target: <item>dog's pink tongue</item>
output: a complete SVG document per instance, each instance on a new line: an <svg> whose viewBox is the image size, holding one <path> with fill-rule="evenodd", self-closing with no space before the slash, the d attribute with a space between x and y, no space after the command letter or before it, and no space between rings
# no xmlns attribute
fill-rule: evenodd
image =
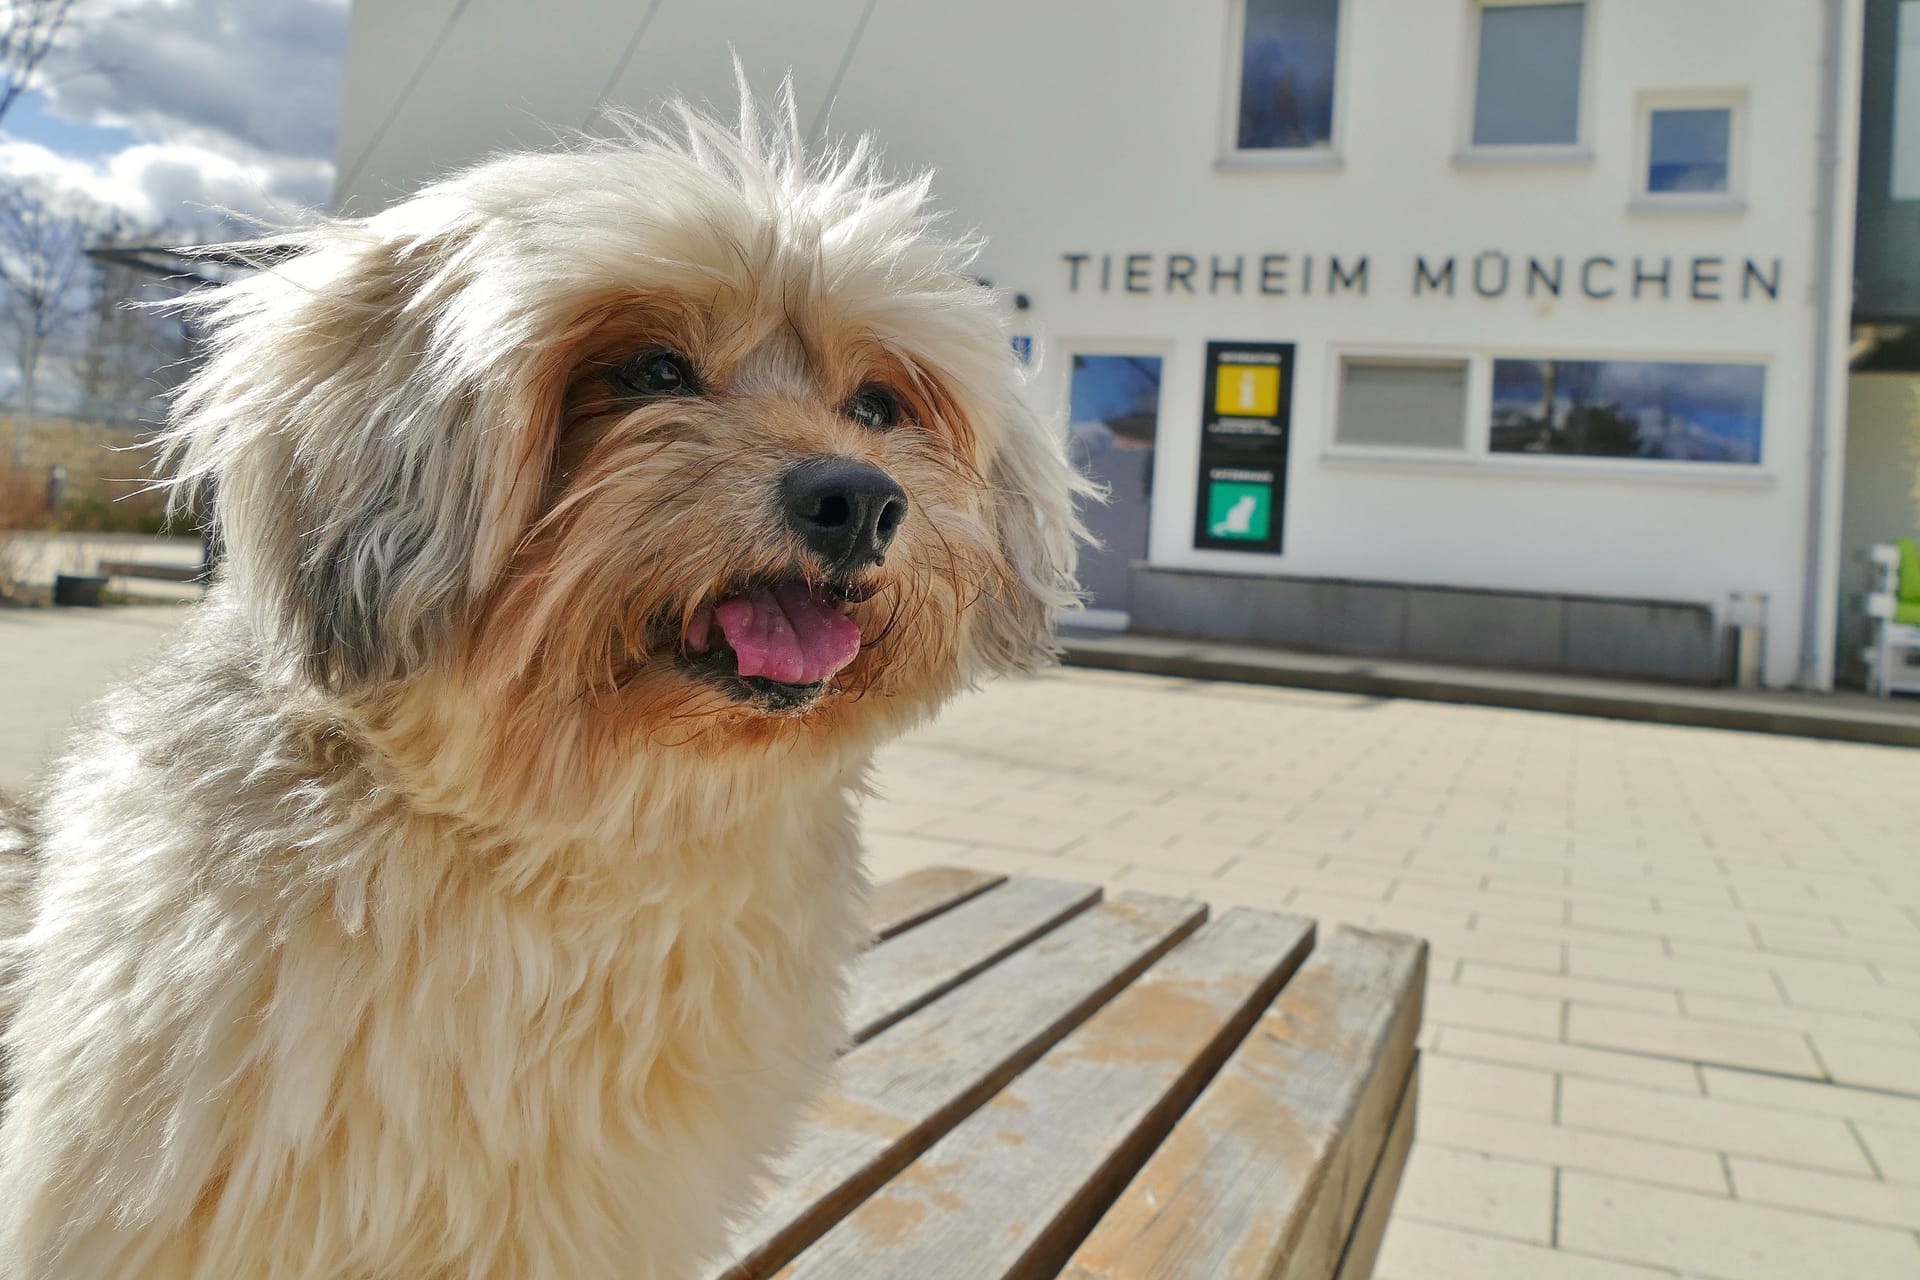
<svg viewBox="0 0 1920 1280"><path fill-rule="evenodd" d="M825 679L851 663L860 649L861 635L853 622L801 584L785 584L774 591L761 590L719 602L713 615L736 656L739 676L757 676L788 684L809 684Z"/></svg>

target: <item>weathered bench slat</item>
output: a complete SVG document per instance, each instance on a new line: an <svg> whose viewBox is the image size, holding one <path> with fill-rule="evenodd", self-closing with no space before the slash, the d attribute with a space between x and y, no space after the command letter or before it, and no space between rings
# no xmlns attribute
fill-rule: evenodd
<svg viewBox="0 0 1920 1280"><path fill-rule="evenodd" d="M797 1258L785 1274L799 1280L875 1277L953 1280L1051 1276L1266 1008L1311 947L1311 921L1236 909L1177 947Z"/></svg>
<svg viewBox="0 0 1920 1280"><path fill-rule="evenodd" d="M871 949L860 960L854 978L849 1021L856 1043L865 1040L1097 902L1102 895L1099 887L1047 879L1016 878Z"/></svg>
<svg viewBox="0 0 1920 1280"><path fill-rule="evenodd" d="M1419 1056L1417 1050L1398 1101L1385 1145L1374 1168L1334 1280L1370 1280L1395 1197L1413 1141L1418 1100Z"/></svg>
<svg viewBox="0 0 1920 1280"><path fill-rule="evenodd" d="M1413 1059L1425 971L1426 944L1416 940L1343 928L1322 943L1074 1256L1064 1274L1079 1280L1271 1277L1330 1276L1342 1253Z"/></svg>
<svg viewBox="0 0 1920 1280"><path fill-rule="evenodd" d="M1194 902L1123 893L1086 912L844 1056L835 1087L807 1119L794 1150L779 1163L768 1199L735 1235L729 1278L760 1277L780 1266L1087 1017L1203 922L1206 908Z"/></svg>
<svg viewBox="0 0 1920 1280"><path fill-rule="evenodd" d="M1000 884L1007 878L1003 875L952 867L926 867L876 886L869 903L868 916L876 941L884 941L966 901Z"/></svg>

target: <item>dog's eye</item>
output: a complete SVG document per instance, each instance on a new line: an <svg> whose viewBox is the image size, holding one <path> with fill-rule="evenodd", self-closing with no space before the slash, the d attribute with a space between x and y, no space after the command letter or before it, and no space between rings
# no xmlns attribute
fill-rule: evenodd
<svg viewBox="0 0 1920 1280"><path fill-rule="evenodd" d="M873 429L883 429L897 424L902 416L900 401L891 390L877 384L867 384L844 406L843 413L852 420Z"/></svg>
<svg viewBox="0 0 1920 1280"><path fill-rule="evenodd" d="M697 376L687 358L671 351L653 350L636 355L615 370L611 379L618 388L628 393L651 396L664 396L698 394L700 388Z"/></svg>

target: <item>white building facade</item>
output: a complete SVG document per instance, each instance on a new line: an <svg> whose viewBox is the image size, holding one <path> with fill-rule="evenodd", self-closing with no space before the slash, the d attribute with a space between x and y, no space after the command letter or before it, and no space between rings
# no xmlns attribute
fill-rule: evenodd
<svg viewBox="0 0 1920 1280"><path fill-rule="evenodd" d="M1765 683L1827 688L1835 668L1862 0L1233 0L932 3L928 0L553 0L536 6L500 0L360 1L354 11L340 149L340 206L363 212L488 151L595 125L603 104L644 110L669 95L730 103L730 46L763 88L793 70L803 120L821 136L874 132L895 169L936 168L940 202L991 239L980 272L1019 302L1018 333L1035 340L1035 395L1071 421L1077 455L1115 490L1087 571L1096 622L1318 648L1704 681L1721 678L1728 623L1763 626Z"/></svg>

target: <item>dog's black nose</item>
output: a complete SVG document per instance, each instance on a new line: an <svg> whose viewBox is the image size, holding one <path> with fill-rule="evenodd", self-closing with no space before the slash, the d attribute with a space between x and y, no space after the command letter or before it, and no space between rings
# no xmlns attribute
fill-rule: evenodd
<svg viewBox="0 0 1920 1280"><path fill-rule="evenodd" d="M844 458L824 457L801 463L786 474L782 486L788 522L812 550L836 570L849 571L880 563L908 509L907 496L897 483L881 469Z"/></svg>

